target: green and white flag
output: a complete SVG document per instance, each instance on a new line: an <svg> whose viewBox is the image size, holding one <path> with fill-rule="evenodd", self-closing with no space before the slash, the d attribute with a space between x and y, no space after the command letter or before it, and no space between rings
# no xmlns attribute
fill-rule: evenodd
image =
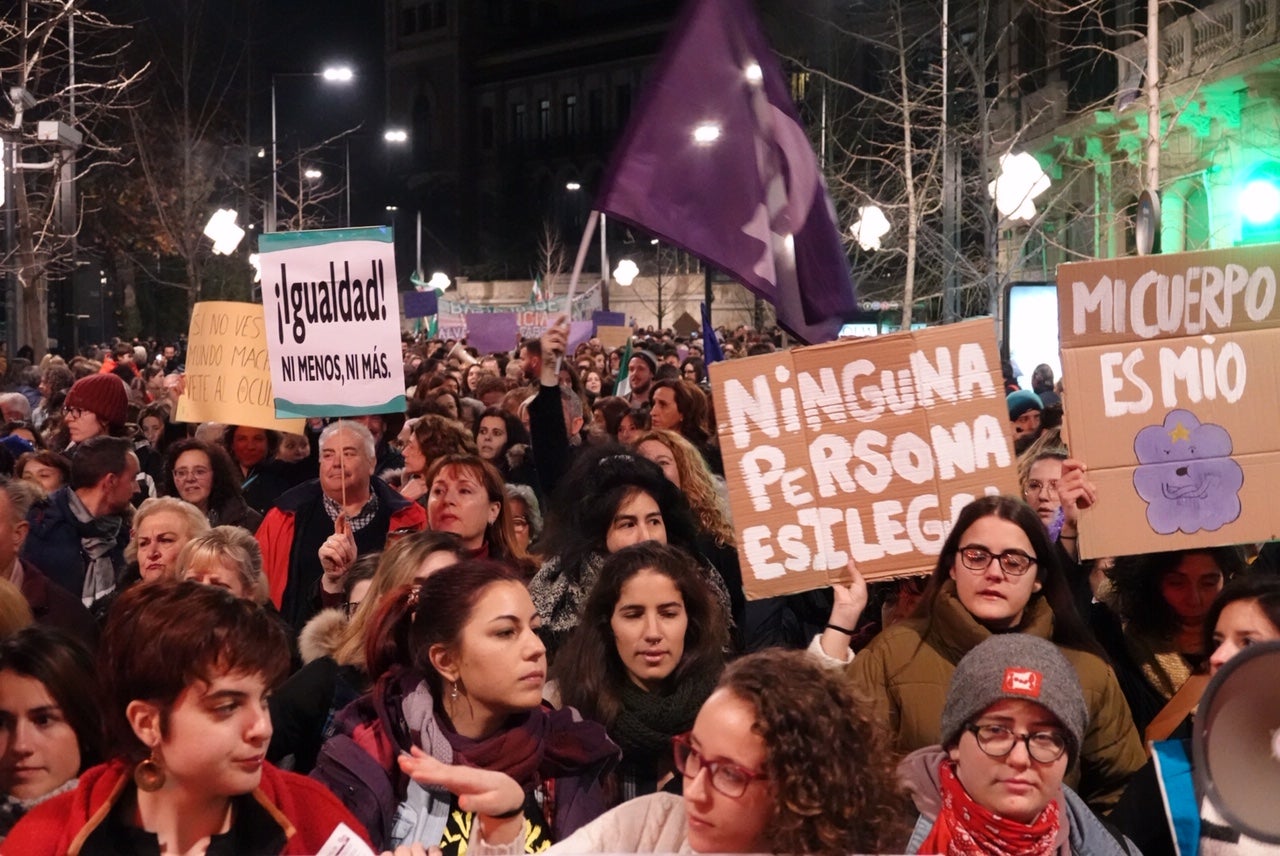
<svg viewBox="0 0 1280 856"><path fill-rule="evenodd" d="M626 398L631 394L629 375L629 364L632 353L631 337L628 337L623 352L619 369L619 372L615 381L614 394L616 396Z"/></svg>

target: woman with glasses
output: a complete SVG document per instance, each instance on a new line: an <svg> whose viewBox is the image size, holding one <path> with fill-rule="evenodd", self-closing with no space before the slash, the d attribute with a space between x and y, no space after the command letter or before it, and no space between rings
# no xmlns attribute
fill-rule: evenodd
<svg viewBox="0 0 1280 856"><path fill-rule="evenodd" d="M222 448L193 438L181 440L169 446L159 485L162 496L178 497L195 506L206 515L211 526L234 525L255 533L262 520L262 515L248 505L243 493L240 477L232 460Z"/></svg>
<svg viewBox="0 0 1280 856"><path fill-rule="evenodd" d="M925 854L990 854L994 856L1085 856L1127 856L1132 845L1113 835L1075 792L1064 784L1065 774L1079 762L1089 720L1084 694L1073 666L1051 641L1016 633L990 637L961 658L951 679L941 717L940 744L912 752L898 768L919 815L905 852Z"/></svg>
<svg viewBox="0 0 1280 856"><path fill-rule="evenodd" d="M805 853L819 856L896 852L907 835L900 790L883 735L845 684L801 653L772 649L742 658L730 666L699 711L690 732L672 740L672 763L683 783L682 795L659 792L625 802L549 850L553 854L604 853ZM510 778L490 771L446 765L415 751L413 757L400 757L400 767L420 783L447 787L480 816L472 827L469 845L493 854L521 852L520 788ZM406 847L395 850L395 856L423 856L424 850Z"/></svg>
<svg viewBox="0 0 1280 856"><path fill-rule="evenodd" d="M888 724L898 750L907 752L941 742L938 724L950 680L960 659L984 640L1000 633L1020 632L1055 642L1078 672L1089 707L1089 727L1082 740L1080 765L1070 779L1094 809L1103 811L1117 800L1129 775L1144 764L1144 752L1122 691L1100 648L1082 624L1043 523L1029 506L1013 498L996 496L977 499L959 512L914 617L886 629L854 658L852 652L831 642L845 634L852 635L865 599L835 621L835 614L820 642L824 655L847 662L853 688L874 703L877 719Z"/></svg>

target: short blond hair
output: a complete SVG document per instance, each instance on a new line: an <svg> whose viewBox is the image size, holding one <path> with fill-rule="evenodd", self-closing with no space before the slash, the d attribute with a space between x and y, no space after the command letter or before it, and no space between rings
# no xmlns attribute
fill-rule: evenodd
<svg viewBox="0 0 1280 856"><path fill-rule="evenodd" d="M186 570L194 563L205 559L230 560L236 569L247 598L260 605L266 603L269 597L269 587L263 568L261 549L253 535L240 526L223 525L212 528L187 542L178 557L177 566L179 579L185 579Z"/></svg>
<svg viewBox="0 0 1280 856"><path fill-rule="evenodd" d="M210 530L210 525L204 514L196 506L175 497L153 497L145 500L140 504L133 517L131 537L124 551L124 557L127 563L137 562L138 552L137 534L143 522L149 517L159 512L168 511L178 514L186 519L188 539L204 534Z"/></svg>

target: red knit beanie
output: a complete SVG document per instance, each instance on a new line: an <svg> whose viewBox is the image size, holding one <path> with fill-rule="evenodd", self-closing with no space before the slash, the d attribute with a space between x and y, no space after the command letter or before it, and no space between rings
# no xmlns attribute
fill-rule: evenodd
<svg viewBox="0 0 1280 856"><path fill-rule="evenodd" d="M94 374L82 378L73 384L66 397L64 409L78 408L95 414L101 421L110 427L118 428L125 426L128 410L128 391L122 379L113 374Z"/></svg>

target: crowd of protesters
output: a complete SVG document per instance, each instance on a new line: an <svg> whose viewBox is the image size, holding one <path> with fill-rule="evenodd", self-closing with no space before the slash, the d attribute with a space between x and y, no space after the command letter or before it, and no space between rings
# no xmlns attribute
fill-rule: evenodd
<svg viewBox="0 0 1280 856"><path fill-rule="evenodd" d="M1064 398L1049 366L1036 367L1027 390L1005 364L1009 435L1018 454L1019 496L982 497L958 513L930 576L867 584L852 565L850 585L762 601L745 599L703 340L644 330L623 350L590 340L569 351L563 323L509 353L481 354L461 342L405 337L406 411L307 423L301 434L177 419L184 382L182 343L122 342L75 357L7 358L0 408L0 853L314 853L346 834L390 853L620 852L1034 854L1173 854L1169 807L1143 744L1189 734L1187 694L1247 645L1280 638L1280 570L1267 544L1083 561L1076 547L1081 513L1101 499L1061 428ZM728 360L783 348L781 336L744 328L718 331ZM1219 852L1280 852L1242 836L1206 809L1199 828Z"/></svg>

